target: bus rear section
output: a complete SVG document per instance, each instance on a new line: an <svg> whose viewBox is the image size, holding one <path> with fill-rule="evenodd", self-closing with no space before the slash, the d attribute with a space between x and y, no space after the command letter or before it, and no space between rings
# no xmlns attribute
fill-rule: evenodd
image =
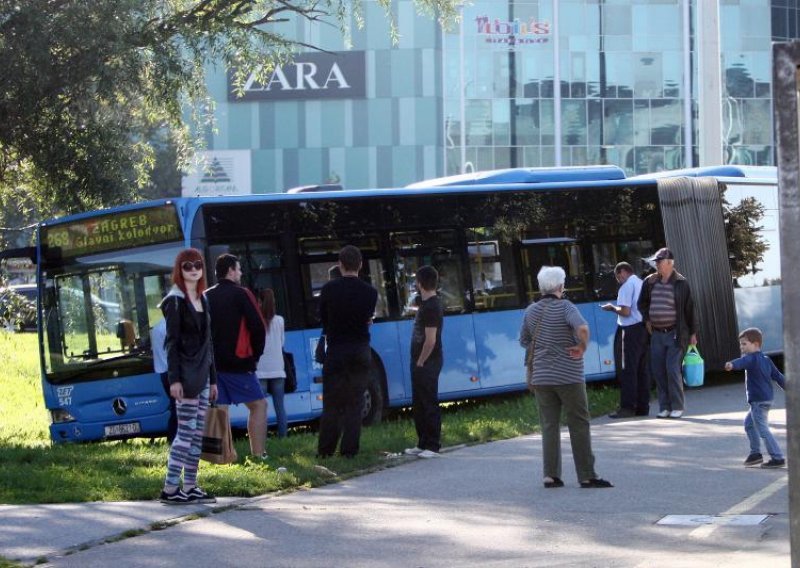
<svg viewBox="0 0 800 568"><path fill-rule="evenodd" d="M161 436L166 432L170 404L159 375L155 372L149 331L162 317L158 305L170 286L170 276L175 255L185 246L176 205L168 201L152 206L130 206L111 211L80 215L41 225L39 231L38 281L41 298L40 351L44 399L51 418L51 437L54 442L74 442L121 439L139 436Z"/></svg>

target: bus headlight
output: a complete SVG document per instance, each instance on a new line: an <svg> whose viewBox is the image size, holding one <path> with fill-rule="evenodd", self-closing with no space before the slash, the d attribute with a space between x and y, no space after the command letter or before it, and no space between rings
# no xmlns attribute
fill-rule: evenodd
<svg viewBox="0 0 800 568"><path fill-rule="evenodd" d="M55 424L60 423L66 422L75 421L75 419L67 410L63 409L56 409L51 411L51 423Z"/></svg>

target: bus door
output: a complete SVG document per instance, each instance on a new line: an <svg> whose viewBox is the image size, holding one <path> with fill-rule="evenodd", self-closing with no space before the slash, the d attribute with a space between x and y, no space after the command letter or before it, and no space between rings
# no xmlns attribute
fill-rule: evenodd
<svg viewBox="0 0 800 568"><path fill-rule="evenodd" d="M406 397L406 393L401 381L391 379L402 376L399 355L396 323L385 322L389 314L387 295L388 286L385 269L382 262L378 235L347 235L300 238L299 246L306 322L306 330L303 334L308 367L310 371L311 408L316 411L322 409L322 367L312 360L320 334L319 299L322 288L326 282L341 275L338 266L338 252L347 244L355 245L362 251L363 263L360 278L372 285L379 292L373 322L370 331L372 349L379 354L387 377L388 396L390 400Z"/></svg>
<svg viewBox="0 0 800 568"><path fill-rule="evenodd" d="M521 387L525 382L524 364L524 352L518 341L521 318L520 290L515 247L492 227L480 227L467 229L467 246L473 295L473 323L476 339L482 389L505 389Z"/></svg>
<svg viewBox="0 0 800 568"><path fill-rule="evenodd" d="M590 342L584 355L584 369L587 376L600 373L602 369L599 346L595 336L597 328L595 306L591 301L592 297L588 288L584 263L580 247L576 239L567 237L524 238L521 242L521 262L527 302L538 301L541 297L537 279L537 275L542 266L561 266L566 274L564 298L575 304L590 328Z"/></svg>
<svg viewBox="0 0 800 568"><path fill-rule="evenodd" d="M439 276L439 288L437 292L444 306L445 318L443 325L442 340L444 355L444 365L439 377L439 394L464 392L481 388L480 384L475 335L472 317L466 313L468 287L464 281L465 269L465 260L460 252L455 231L449 230L422 230L418 231L392 233L390 237L394 254L394 267L401 320L398 324L401 356L410 391L410 353L413 324L419 301L415 280L416 270L425 265L430 265L437 269Z"/></svg>

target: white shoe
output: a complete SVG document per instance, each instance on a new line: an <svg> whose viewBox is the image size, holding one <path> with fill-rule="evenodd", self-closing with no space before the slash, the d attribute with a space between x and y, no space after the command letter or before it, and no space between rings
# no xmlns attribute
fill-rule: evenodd
<svg viewBox="0 0 800 568"><path fill-rule="evenodd" d="M656 415L657 418L668 418L670 415L671 414L669 410L663 410L659 412Z"/></svg>
<svg viewBox="0 0 800 568"><path fill-rule="evenodd" d="M407 448L403 451L405 455L416 456L420 455L423 451L421 448L417 447L412 447L414 448Z"/></svg>
<svg viewBox="0 0 800 568"><path fill-rule="evenodd" d="M437 452L436 452L429 450L422 450L417 454L419 458L428 459L433 458L437 458L441 455Z"/></svg>
<svg viewBox="0 0 800 568"><path fill-rule="evenodd" d="M674 410L669 413L669 417L675 419L681 418L683 415L683 411L681 410Z"/></svg>

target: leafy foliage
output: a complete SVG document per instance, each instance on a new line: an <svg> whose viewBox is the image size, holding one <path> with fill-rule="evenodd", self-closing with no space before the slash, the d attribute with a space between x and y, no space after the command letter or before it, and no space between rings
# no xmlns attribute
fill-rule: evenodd
<svg viewBox="0 0 800 568"><path fill-rule="evenodd" d="M767 241L757 233L764 228L758 224L764 216L765 208L758 200L753 197L744 198L737 206L732 206L725 200L724 205L724 215L726 226L726 235L729 248L731 271L733 279L757 271L756 265L763 261L764 254L768 248Z"/></svg>
<svg viewBox="0 0 800 568"><path fill-rule="evenodd" d="M150 177L161 150L183 165L211 127L212 106L205 89L205 71L215 64L235 70L237 80L254 67L262 79L299 47L314 47L294 41L275 31L275 24L299 17L323 25L337 25L346 38L352 25L364 26L361 0L74 0L0 0L0 201L20 204L10 210L30 219L34 210L41 216L73 212L136 200L150 185ZM462 0L414 0L417 10L452 22ZM377 0L386 12L392 38L399 38L390 0ZM195 125L193 139L185 119L188 115Z"/></svg>

